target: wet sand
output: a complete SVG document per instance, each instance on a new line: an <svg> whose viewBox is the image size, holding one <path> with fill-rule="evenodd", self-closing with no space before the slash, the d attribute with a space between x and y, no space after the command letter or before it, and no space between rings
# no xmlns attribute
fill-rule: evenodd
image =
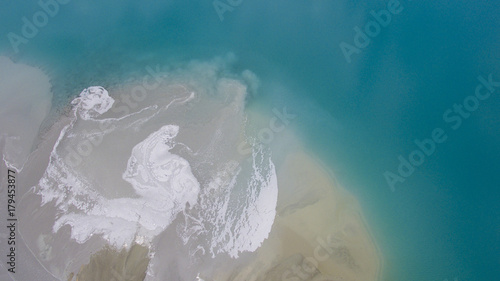
<svg viewBox="0 0 500 281"><path fill-rule="evenodd" d="M278 204L278 214L269 237L255 253L254 257L246 264L232 269L220 268L211 277L201 276L205 280L246 280L263 281L276 280L293 281L300 280L323 281L365 281L378 280L382 263L382 258L362 216L362 211L356 200L341 187L335 184L330 175L316 160L301 150L288 156L278 174L280 189ZM147 269L148 256L146 248L136 245L128 251L112 249L107 247L92 256L90 262L82 267L73 280L111 280L117 276L127 276L128 280L143 280Z"/></svg>
<svg viewBox="0 0 500 281"><path fill-rule="evenodd" d="M356 200L341 187L334 182L328 172L314 159L301 150L288 156L278 173L279 191L277 216L272 230L269 237L256 252L257 256L250 264L241 267L231 272L221 272L212 280L336 280L365 281L378 280L382 263L382 258L362 216L362 211Z"/></svg>
<svg viewBox="0 0 500 281"><path fill-rule="evenodd" d="M203 276L203 269L200 276L206 280L327 280L367 281L378 280L382 259L363 218L361 208L354 198L334 182L332 175L317 161L301 148L293 134L287 134L287 141L295 144L286 146L289 150L282 154L283 160L276 165L279 185L276 217L269 236L255 252L246 254L226 266L205 256L203 265L210 277ZM51 151L62 130L70 121L69 116L63 116L43 136L37 147L19 176L18 195L23 198L19 204L20 229L23 239L30 242L32 256L30 262L38 265L55 276L69 280L131 280L155 280L155 276L146 277L151 252L147 246L134 245L118 249L106 244L105 240L95 235L82 245L71 239L71 227L64 226L55 234L52 228L59 211L51 203L42 207L40 198L31 187L36 186L46 169ZM180 138L192 148L199 150L211 145L216 148L224 147L195 137L204 129L209 136L216 126L226 127L231 134L224 143L237 144L242 142L243 134L236 130L244 117L231 112L242 112L244 94L242 94L216 118L206 119L199 111L189 117L193 119L185 121L189 128ZM234 150L215 150L207 155L222 158L221 163L229 159L241 160L245 157ZM172 249L163 244L165 240L158 239L158 244L153 243L153 252L159 248ZM189 255L179 257L176 252L172 257L189 261ZM171 92L183 94L186 90L182 87ZM169 232L176 228L178 221L165 230ZM116 112L110 111L107 117L119 117ZM198 119L203 121L199 127L191 124ZM151 94L146 98L154 102L155 95ZM95 147L96 152L108 146ZM230 92L240 92L241 88L235 88ZM182 242L177 238L178 246L182 248ZM275 143L284 144L278 138ZM182 221L182 213L177 220ZM190 276L197 273L190 271Z"/></svg>
<svg viewBox="0 0 500 281"><path fill-rule="evenodd" d="M278 168L278 181L279 187L277 215L269 237L246 264L233 268L218 268L208 280L335 280L361 281L378 280L382 259L363 218L361 208L355 199L342 188L336 184L329 173L320 163L305 152L299 149L287 156ZM69 280L108 280L118 273L132 276L130 280L143 280L146 273L149 260L147 248L137 245L121 250L111 248L101 243L94 243L93 247L77 254L74 260L66 264L66 274ZM48 155L61 129L69 121L63 118L46 134L46 140L32 156L24 172L32 179L26 183L26 187L35 185L47 165ZM50 216L36 215L37 224L24 225L22 229L29 236L37 232L29 228L44 224L46 229L38 238L30 236L30 239L39 240L49 236L54 220L46 220ZM37 249L46 262L57 264L64 263L54 253L61 250L49 247ZM19 209L25 212L36 213L38 201ZM67 240L63 233L57 236ZM45 245L57 244L52 241Z"/></svg>
<svg viewBox="0 0 500 281"><path fill-rule="evenodd" d="M91 256L89 263L81 267L80 271L76 274L69 274L68 281L72 280L81 281L110 280L116 280L139 281L144 280L148 264L149 263L148 248L140 245L135 244L131 246L130 250L123 249L119 250L108 246Z"/></svg>

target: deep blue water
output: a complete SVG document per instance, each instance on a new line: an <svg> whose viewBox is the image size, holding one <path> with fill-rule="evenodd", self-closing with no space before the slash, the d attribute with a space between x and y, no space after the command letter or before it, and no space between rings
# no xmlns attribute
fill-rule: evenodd
<svg viewBox="0 0 500 281"><path fill-rule="evenodd" d="M166 65L192 59L208 59L231 52L239 57L234 70L250 69L263 80L263 87L252 103L269 108L286 106L298 115L294 125L307 145L332 168L339 181L360 200L370 227L385 259L383 280L498 280L500 273L500 171L497 164L500 159L500 86L455 130L443 118L444 112L474 93L480 75L500 82L500 6L497 1L400 1L400 14L394 14L389 24L370 40L370 44L353 55L349 64L339 46L342 41L354 45L355 27L363 28L373 18L368 12L385 9L390 1L243 1L220 19L211 1L72 1L59 7L59 11L26 43L20 44L17 54L7 38L10 31L22 36L23 16L33 21L33 15L42 9L35 1L5 1L0 4L0 55L42 67L51 76L55 94L54 104L63 104L83 88L97 84L107 86L118 82L147 65ZM385 171L397 172L399 154L406 158L417 148L413 141L431 138L434 128L442 128L448 137L403 183L397 183L392 193L384 177Z"/></svg>

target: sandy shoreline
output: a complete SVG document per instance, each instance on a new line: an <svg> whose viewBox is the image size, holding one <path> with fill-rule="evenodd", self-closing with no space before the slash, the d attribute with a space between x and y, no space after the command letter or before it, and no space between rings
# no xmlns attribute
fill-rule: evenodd
<svg viewBox="0 0 500 281"><path fill-rule="evenodd" d="M382 262L382 258L362 216L361 209L356 200L341 187L336 185L321 164L303 151L296 151L288 156L278 173L280 188L278 200L278 213L270 236L256 252L257 256L251 263L238 269L234 272L221 272L214 280L324 280L374 281L379 279Z"/></svg>
<svg viewBox="0 0 500 281"><path fill-rule="evenodd" d="M206 256L203 266L210 269L205 272L200 268L201 277L207 280L315 280L374 281L379 279L382 262L382 258L364 220L361 208L355 198L335 183L327 168L307 153L300 145L292 133L287 133L286 148L277 165L278 195L275 220L268 237L254 253L246 253L229 265L220 264L220 259L214 261ZM111 247L98 235L94 235L82 245L71 239L71 227L66 225L53 234L54 219L62 214L52 203L41 206L41 196L36 194L39 181L43 176L48 166L51 153L62 129L70 123L72 117L67 115L68 111L60 111L65 113L37 139L32 140L37 147L29 156L27 163L19 174L18 188L20 227L22 238L30 245L33 256L25 259L26 264L40 264L37 270L44 270L62 280L93 280L114 277L118 273L136 280L144 279L150 258L150 249L145 246L129 246L126 250ZM209 99L218 113L209 119L202 115L212 116L210 111L183 121L188 129L181 136L190 147L202 150L213 143L197 138L202 130L206 135L210 135L212 129L225 125L230 133L228 145L241 143L244 137L242 132L234 130L244 118L233 113L243 111L242 88L229 84L227 90L240 91L237 99L226 108ZM212 154L224 160L242 161L245 157L234 149ZM152 251L162 247L168 249L169 241L158 239L153 246ZM182 212L165 232L172 232L184 218ZM188 89L174 85L169 90L182 97ZM135 135L129 146L134 145L142 138ZM106 151L104 145L94 147L95 151ZM154 103L155 94L150 94L146 100ZM120 117L115 111L109 111L107 116ZM109 167L119 174L121 167ZM190 261L190 257L182 257L183 262ZM257 118L267 119L257 114ZM183 115L178 115L180 121ZM127 189L133 190L126 184Z"/></svg>

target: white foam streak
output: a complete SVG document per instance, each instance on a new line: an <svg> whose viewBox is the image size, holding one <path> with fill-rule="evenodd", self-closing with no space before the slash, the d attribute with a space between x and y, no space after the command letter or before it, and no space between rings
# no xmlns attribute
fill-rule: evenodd
<svg viewBox="0 0 500 281"><path fill-rule="evenodd" d="M254 252L269 235L275 218L278 191L277 178L275 168L269 156L261 148L253 150L251 166L234 162L229 163L213 178L200 196L200 203L195 211L187 215L187 221L185 227L180 234L185 243L192 242L196 247L195 251L199 251L199 246L207 248L202 251L208 251L214 257L219 254L226 254L233 258L237 258L242 252ZM250 177L245 177L248 172L252 173Z"/></svg>
<svg viewBox="0 0 500 281"><path fill-rule="evenodd" d="M242 157L232 150L240 140L238 135L242 133L244 122L244 102L246 87L235 80L223 78L210 82L219 96L199 95L186 86L181 97L173 95L171 100L164 92L150 98L156 104L143 104L134 113L118 117L114 114L103 115L112 108L114 101L105 89L99 86L86 88L73 102L74 115L69 124L63 128L51 153L49 164L37 187L38 193L42 198L42 205L53 203L58 211L52 231L56 233L65 225L71 226L71 238L80 243L85 243L94 235L98 235L117 247L126 247L134 241L149 246L156 237L171 225L179 214L183 214L186 222L176 225L177 233L192 253L210 254L214 257L221 254L236 258L242 253L255 251L269 235L275 218L278 190L275 166L271 160L270 151L261 147L254 147L251 158L240 162L232 160ZM201 185L190 166L196 167L195 173L203 180ZM178 115L188 111L189 116ZM178 154L171 152L176 147ZM209 81L215 77L206 77Z"/></svg>
<svg viewBox="0 0 500 281"><path fill-rule="evenodd" d="M110 97L107 90L102 87L98 86L92 86L82 91L79 96L72 101L72 103L75 107L75 112L79 114L82 119L87 120L94 118L108 111L112 106L114 102L114 99Z"/></svg>
<svg viewBox="0 0 500 281"><path fill-rule="evenodd" d="M123 179L131 183L137 193L155 203L166 206L170 204L168 211L176 214L184 209L186 202L192 206L196 204L197 199L200 188L199 183L192 173L190 165L186 160L179 156L169 152L175 145L174 138L178 135L179 127L174 125L165 125L133 148L131 157L129 159L126 171L123 175Z"/></svg>
<svg viewBox="0 0 500 281"><path fill-rule="evenodd" d="M252 163L254 172L248 182L248 196L241 213L231 212L229 216L232 223L231 227L228 223L222 224L224 227L218 236L219 240L212 244L212 252L225 252L234 258L238 257L239 253L246 251L252 252L256 250L268 236L273 224L276 212L277 197L278 191L277 178L274 165L270 158L266 158L260 151L254 151L252 155L253 159ZM219 248L214 246L218 244Z"/></svg>
<svg viewBox="0 0 500 281"><path fill-rule="evenodd" d="M68 152L73 146L93 134L77 132L77 126L87 123L106 121L115 122L119 120L95 119L109 110L114 102L103 87L91 87L83 91L73 102L75 117L61 131L52 151L47 169L39 184L38 194L42 196L42 206L50 202L54 203L60 213L53 226L53 231L57 232L64 225L71 225L71 236L79 243L84 243L95 234L99 234L111 244L118 247L130 245L134 239L142 244L147 244L170 224L179 212L183 211L187 203L195 206L200 187L197 179L193 176L189 163L181 157L169 152L176 144L174 140L180 128L175 125L167 125L154 132L132 149L126 170L122 175L124 180L131 184L139 198L129 198L107 199L95 189L99 184L85 173L81 173L78 168L68 164ZM98 137L113 131L115 127L102 131L97 131ZM148 120L153 116L138 118L138 121ZM122 129L130 128L126 124Z"/></svg>

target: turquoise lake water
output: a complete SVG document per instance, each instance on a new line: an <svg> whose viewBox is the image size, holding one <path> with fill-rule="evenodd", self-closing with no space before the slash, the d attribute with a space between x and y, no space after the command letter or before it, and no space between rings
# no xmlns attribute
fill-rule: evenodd
<svg viewBox="0 0 500 281"><path fill-rule="evenodd" d="M0 3L0 53L16 61L42 67L52 79L55 105L62 105L90 85L112 86L144 70L147 65L175 66L176 62L194 59L207 60L230 53L237 57L233 71L251 69L262 81L263 87L251 100L252 105L270 109L285 107L298 115L293 125L310 150L331 167L339 182L359 199L371 231L384 257L383 280L497 280L500 276L500 132L500 86L492 86L490 96L481 100L473 98L480 77L500 82L500 6L497 1L412 1L408 0L394 1L245 1L219 2L231 8L220 17L212 1L89 1L74 0L59 5L47 22L15 48L9 40L10 31L22 37L23 17L33 22L33 16L43 8L35 1ZM413 173L391 189L384 176L387 171L398 174L399 155L406 159L418 148L414 140L431 139L435 128L441 128L447 139L435 145L435 151L425 156ZM399 9L366 46L346 58L340 46L342 42L355 46L355 27L363 28L375 18L370 13L388 9L388 3ZM448 109L466 102L464 115L453 112L444 118ZM484 86L481 93L488 93Z"/></svg>

